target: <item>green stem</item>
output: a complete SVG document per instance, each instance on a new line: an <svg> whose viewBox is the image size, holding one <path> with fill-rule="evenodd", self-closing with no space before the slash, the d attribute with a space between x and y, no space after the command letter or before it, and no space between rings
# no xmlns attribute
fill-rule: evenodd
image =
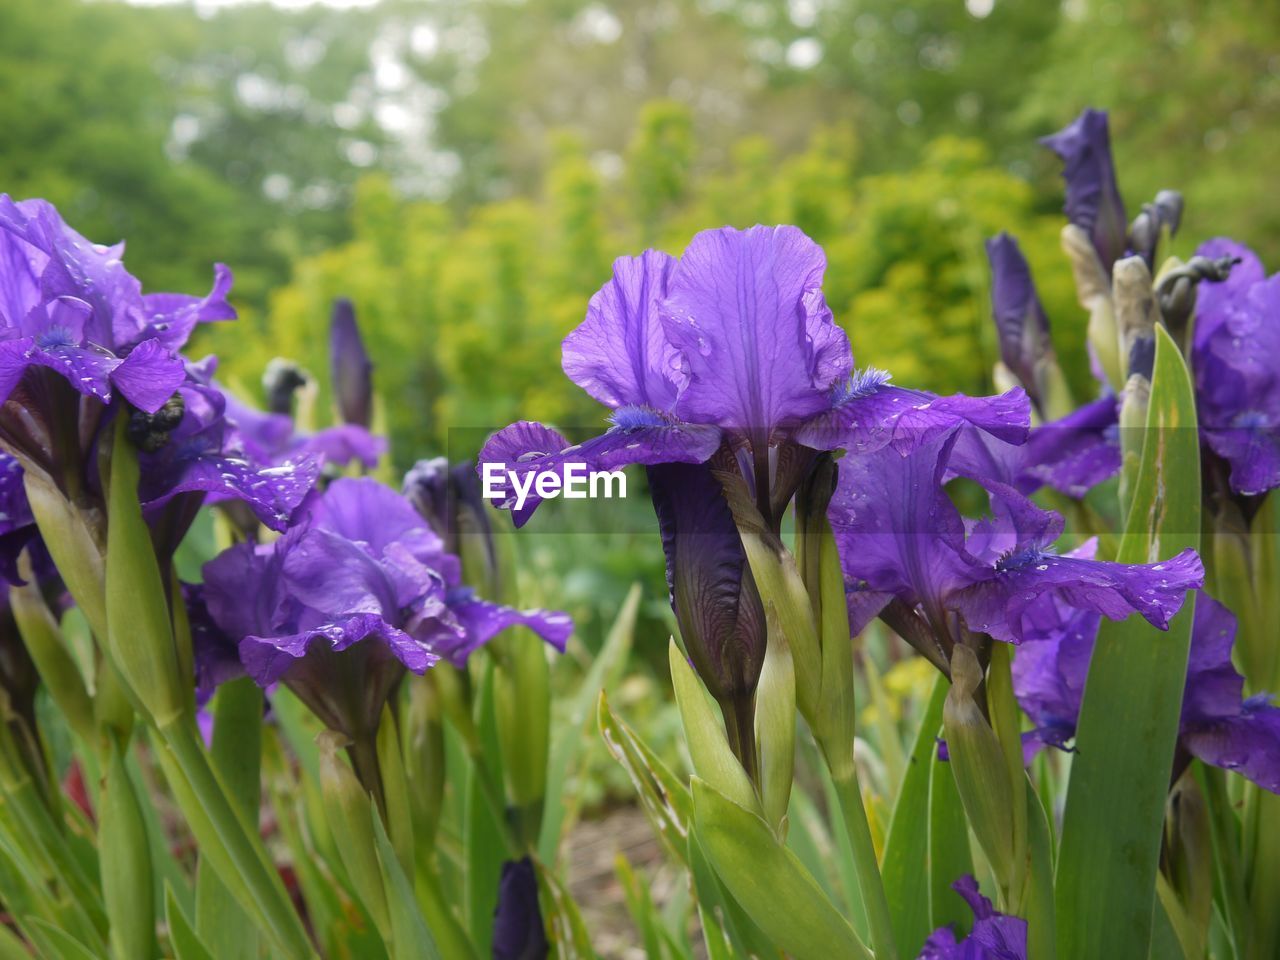
<svg viewBox="0 0 1280 960"><path fill-rule="evenodd" d="M473 767L476 781L495 821L501 828L503 840L509 855L516 860L525 852L518 842L507 816L505 802L497 780L489 769L481 752L468 744L468 755Z"/></svg>
<svg viewBox="0 0 1280 960"><path fill-rule="evenodd" d="M881 876L856 770L851 761L847 764L840 764L842 770L835 769L828 758L828 764L852 850L859 888L868 919L873 950L876 960L897 960L897 948L893 933L890 911Z"/></svg>
<svg viewBox="0 0 1280 960"><path fill-rule="evenodd" d="M179 717L159 727L163 743L162 760L170 760L171 785L196 836L226 885L237 894L242 905L260 919L266 932L280 949L280 956L291 958L314 958L315 954L306 933L277 873L256 835L233 808L202 747L197 729L189 718Z"/></svg>
<svg viewBox="0 0 1280 960"><path fill-rule="evenodd" d="M1225 773L1217 768L1201 765L1201 780L1208 802L1217 869L1219 873L1222 892L1232 938L1239 952L1241 946L1250 942L1251 919L1247 906L1247 898L1240 856L1240 840L1238 830L1232 822L1231 804L1226 792Z"/></svg>

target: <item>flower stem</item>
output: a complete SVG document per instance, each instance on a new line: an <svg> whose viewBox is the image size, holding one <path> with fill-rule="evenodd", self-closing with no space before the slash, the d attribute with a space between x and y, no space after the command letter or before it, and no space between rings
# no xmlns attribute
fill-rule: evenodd
<svg viewBox="0 0 1280 960"><path fill-rule="evenodd" d="M897 960L897 947L894 938L888 903L880 873L879 866L861 793L856 767L850 762L839 766L848 768L841 771L831 768L833 782L853 854L858 884L868 919L873 950L876 960Z"/></svg>
<svg viewBox="0 0 1280 960"><path fill-rule="evenodd" d="M720 703L728 740L731 749L743 767L753 785L759 788L759 775L756 738L755 739L754 697L743 699L726 699Z"/></svg>

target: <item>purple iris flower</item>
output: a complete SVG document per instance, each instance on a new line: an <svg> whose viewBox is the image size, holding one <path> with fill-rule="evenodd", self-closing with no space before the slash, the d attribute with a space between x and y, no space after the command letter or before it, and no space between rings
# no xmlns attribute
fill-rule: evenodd
<svg viewBox="0 0 1280 960"><path fill-rule="evenodd" d="M302 455L278 462L250 456L239 444L241 433L227 420L227 397L211 383L216 361L213 357L189 366L189 378L178 388L181 420L171 429L158 434L143 416L134 416L141 426L139 439L142 447L140 497L154 523L160 509L177 497L184 500L176 509L189 517L203 501L241 500L265 526L283 533L295 511L313 487L320 473L320 462L317 457Z"/></svg>
<svg viewBox="0 0 1280 960"><path fill-rule="evenodd" d="M1232 665L1231 654L1236 632L1236 619L1227 608L1203 593L1197 598L1181 714L1176 765L1179 773L1193 756L1208 764L1237 772L1265 789L1280 794L1280 707L1274 706L1268 693L1243 698L1243 679ZM1032 736L1038 743L1065 748L1075 733L1085 682L1099 624L1098 615L1057 606L1039 610L1036 634L1019 648L1012 666L1015 693L1021 706L1036 726Z"/></svg>
<svg viewBox="0 0 1280 960"><path fill-rule="evenodd" d="M999 338L1002 361L1024 387L1039 412L1043 415L1045 398L1042 384L1041 365L1047 359L1052 361L1053 349L1048 320L1038 296L1029 266L1016 241L1010 234L1002 233L986 241L986 250L992 275L992 311Z"/></svg>
<svg viewBox="0 0 1280 960"><path fill-rule="evenodd" d="M110 247L93 244L66 225L52 205L42 200L13 201L8 195L0 195L0 399L9 398L28 370L43 368L54 372L79 393L108 403L116 390L136 408L152 414L161 407L185 379L183 364L177 354L198 322L232 319L236 314L225 299L232 283L229 269L217 264L213 289L203 298L173 294L142 294L139 282L122 266L123 244Z"/></svg>
<svg viewBox="0 0 1280 960"><path fill-rule="evenodd" d="M365 348L357 323L353 304L347 298L339 298L333 305L330 332L331 366L335 399L343 422L365 428L370 426L372 418L372 363Z"/></svg>
<svg viewBox="0 0 1280 960"><path fill-rule="evenodd" d="M246 671L263 687L280 680L296 692L325 723L357 740L375 729L384 702L406 669L420 674L442 657L460 665L469 654L501 630L514 625L528 626L561 650L573 626L566 614L538 610L520 611L479 601L461 582L458 559L444 551L442 542L402 496L371 479L336 479L323 494L310 500L297 524L274 544L237 544L204 566L204 598L215 624L236 642Z"/></svg>
<svg viewBox="0 0 1280 960"><path fill-rule="evenodd" d="M1280 347L1280 273L1267 277L1260 261L1251 250L1226 238L1218 238L1201 245L1196 254L1214 260L1225 257L1239 260L1224 282L1198 284L1192 354L1201 434L1207 446L1230 466L1230 488L1239 495L1258 495L1280 485L1280 368L1274 363Z"/></svg>
<svg viewBox="0 0 1280 960"><path fill-rule="evenodd" d="M938 437L904 457L889 449L841 460L839 483L829 511L850 592L850 615L855 631L895 601L897 610L919 611L914 621L940 648L921 651L941 666L948 660L950 647L965 629L1017 644L1026 638L1044 609L1058 602L1119 620L1136 611L1162 630L1182 604L1186 591L1202 584L1203 566L1192 549L1159 564L1127 565L1094 560L1085 549L1059 555L1052 547L1064 530L1062 516L1039 508L1011 485L981 473L982 458L973 455L975 430L966 427ZM978 520L965 519L947 494L946 483L959 475L979 484L987 493L992 515Z"/></svg>
<svg viewBox="0 0 1280 960"><path fill-rule="evenodd" d="M975 877L965 875L952 884L952 888L964 899L974 913L974 924L969 936L959 940L951 927L939 928L928 937L917 960L1027 960L1027 923L1024 919L999 913L988 898L982 895Z"/></svg>
<svg viewBox="0 0 1280 960"><path fill-rule="evenodd" d="M492 957L496 960L542 960L549 955L549 946L538 901L538 888L535 868L529 856L517 861L508 861L503 864L494 919Z"/></svg>
<svg viewBox="0 0 1280 960"><path fill-rule="evenodd" d="M1105 111L1086 109L1074 122L1061 131L1039 141L1054 151L1064 162L1063 175L1066 185L1065 212L1069 221L1087 231L1108 278L1115 262L1125 255L1128 246L1125 208L1117 184L1110 146L1108 116Z"/></svg>
<svg viewBox="0 0 1280 960"><path fill-rule="evenodd" d="M385 438L372 434L364 426L348 423L308 433L297 429L293 417L285 413L266 413L255 409L226 392L226 419L233 426L237 445L255 462L279 466L309 457L318 458L323 463L341 467L356 461L368 469L376 467L387 446Z"/></svg>
<svg viewBox="0 0 1280 960"><path fill-rule="evenodd" d="M491 437L479 459L522 473L556 470L578 462L593 470L613 470L629 464L703 463L726 442L734 449L763 516L775 526L819 449L897 445L906 447L939 426L974 417L1016 433L1016 396L991 402L967 397L943 398L890 386L887 375L874 370L855 377L847 336L835 322L820 289L826 261L821 248L794 226L756 227L744 231L726 228L697 233L679 260L653 250L615 261L613 278L591 299L585 321L563 341L563 368L570 379L611 410L612 427L602 435L572 446L563 435L541 424L518 422ZM512 519L523 525L539 501L532 495ZM514 496L501 505L513 509Z"/></svg>

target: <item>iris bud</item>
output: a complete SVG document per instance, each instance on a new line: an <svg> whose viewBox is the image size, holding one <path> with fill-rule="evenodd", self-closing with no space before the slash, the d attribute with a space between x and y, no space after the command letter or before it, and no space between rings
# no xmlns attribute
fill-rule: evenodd
<svg viewBox="0 0 1280 960"><path fill-rule="evenodd" d="M1071 264L1079 303L1090 315L1087 331L1088 340L1111 388L1117 391L1123 386L1122 362L1118 347L1116 323L1112 307L1110 279L1086 231L1074 224L1067 224L1061 232L1061 245Z"/></svg>
<svg viewBox="0 0 1280 960"><path fill-rule="evenodd" d="M274 414L292 415L293 411L295 392L311 383L310 376L292 361L281 358L274 358L268 364L262 378L263 386L266 393L268 411Z"/></svg>
<svg viewBox="0 0 1280 960"><path fill-rule="evenodd" d="M371 424L373 399L372 386L372 365L361 336L351 300L340 298L334 301L330 329L331 371L335 399L343 422L368 428Z"/></svg>

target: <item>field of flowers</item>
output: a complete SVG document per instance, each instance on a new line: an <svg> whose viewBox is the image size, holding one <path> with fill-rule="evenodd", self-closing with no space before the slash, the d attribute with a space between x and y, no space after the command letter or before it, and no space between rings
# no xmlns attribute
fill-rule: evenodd
<svg viewBox="0 0 1280 960"><path fill-rule="evenodd" d="M501 958L596 957L592 913L575 902L570 859L593 747L604 746L623 786L611 800L643 810L674 883L660 899L626 857L615 865L637 947L651 958L1275 958L1280 944L1280 740L1277 516L1268 492L1280 483L1280 283L1243 244L1208 234L1184 260L1162 250L1183 222L1183 196L1165 189L1139 207L1119 195L1106 113L1089 109L1043 144L1061 161L1066 197L1060 261L1089 320L1082 338L1054 336L1018 239L1004 231L986 240L998 394L928 393L854 352L824 297L825 251L797 226L722 227L692 233L678 258L653 248L617 259L559 350L527 361L549 378L556 367L602 409L603 428L578 440L531 418L489 431L476 460L422 459L396 477L382 428L397 397L382 392L351 300L334 302L328 340L333 427L310 428L317 388L297 363L272 361L260 410L220 379L218 358L187 350L199 326L234 322L231 268L216 263L207 295L145 292L116 247L83 236L48 201L0 196L1 571L7 583L0 651L0 956ZM653 515L595 503L593 517L662 547L672 631L656 674L674 695L678 722L664 732L629 685L644 590L632 587L590 653L523 539L581 551L582 533L536 531L571 476L627 469ZM1085 362L1092 373L1083 390L1063 369Z"/></svg>

